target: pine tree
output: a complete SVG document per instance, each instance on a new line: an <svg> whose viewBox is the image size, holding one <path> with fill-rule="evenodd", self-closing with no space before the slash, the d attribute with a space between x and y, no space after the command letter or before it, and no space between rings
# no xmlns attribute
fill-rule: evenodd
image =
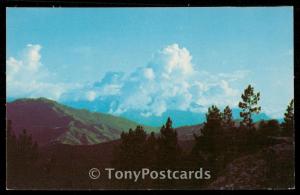
<svg viewBox="0 0 300 195"><path fill-rule="evenodd" d="M218 107L214 105L212 105L212 106L208 108L208 112L206 115L206 121L204 125L203 129L201 133L204 137L211 137L216 135L217 131L221 129L222 123L222 115Z"/></svg>
<svg viewBox="0 0 300 195"><path fill-rule="evenodd" d="M20 134L18 139L17 142L17 146L19 154L20 159L24 162L24 164L30 165L32 162L32 161L36 159L38 154L38 146L36 142L33 142L32 137L32 136L27 134L27 130L25 129L24 128L21 134Z"/></svg>
<svg viewBox="0 0 300 195"><path fill-rule="evenodd" d="M33 172L35 169L35 163L38 158L38 147L37 143L32 141L32 136L27 134L27 130L26 132L25 128L17 138L12 131L12 125L11 121L8 121L7 128L7 164L8 182L17 182L26 183L29 178L33 176L35 172Z"/></svg>
<svg viewBox="0 0 300 195"><path fill-rule="evenodd" d="M17 147L17 139L15 135L12 130L12 123L9 119L7 122L7 140L6 144L7 148L7 160L6 158L7 166L7 175L9 182L15 180L15 177L18 171L16 168L19 162L17 158L18 154L16 153L18 152Z"/></svg>
<svg viewBox="0 0 300 195"><path fill-rule="evenodd" d="M165 125L163 125L160 131L160 135L158 139L158 166L162 168L171 168L175 166L180 155L180 149L178 143L177 134L176 130L173 129L172 125L172 121L169 116Z"/></svg>
<svg viewBox="0 0 300 195"><path fill-rule="evenodd" d="M120 144L114 153L114 158L113 163L117 166L121 168L141 168L145 166L146 154L146 141L147 135L142 126L137 126L135 130L129 129L129 133L122 132L121 137L121 142Z"/></svg>
<svg viewBox="0 0 300 195"><path fill-rule="evenodd" d="M244 91L244 92L241 96L242 100L243 101L239 102L239 106L242 110L240 113L240 115L243 119L242 123L241 121L241 126L247 127L249 129L253 127L252 116L253 113L257 114L260 112L261 108L260 106L257 106L260 99L260 94L259 92L257 93L254 92L254 88L250 85L248 85L248 86Z"/></svg>
<svg viewBox="0 0 300 195"><path fill-rule="evenodd" d="M218 107L214 105L208 109L208 113L206 115L206 122L204 125L202 133L203 135L203 139L205 144L203 147L204 150L209 153L210 157L209 160L212 165L214 165L215 156L217 156L219 152L218 147L219 146L223 144L219 142L221 140L223 135L222 122L222 115Z"/></svg>
<svg viewBox="0 0 300 195"><path fill-rule="evenodd" d="M220 138L219 137L220 146L222 143L222 147L220 149L222 150L222 154L224 157L224 163L229 161L232 160L237 153L237 148L236 144L237 136L237 128L235 127L235 123L233 119L232 112L232 108L231 110L229 106L226 106L223 111L222 116L222 126L223 132Z"/></svg>
<svg viewBox="0 0 300 195"><path fill-rule="evenodd" d="M234 127L234 123L232 115L232 111L229 106L226 106L222 114L222 119L223 125L222 123L223 128L230 129Z"/></svg>
<svg viewBox="0 0 300 195"><path fill-rule="evenodd" d="M11 120L8 120L7 123L7 143L8 153L11 153L9 152L11 149L13 154L13 149L15 149L16 145L17 138L16 137L12 130L12 124Z"/></svg>
<svg viewBox="0 0 300 195"><path fill-rule="evenodd" d="M195 136L195 142L196 142L192 151L199 159L201 159L205 158L206 160L206 166L208 166L216 172L220 169L223 168L223 157L224 157L222 153L223 152L225 147L224 142L224 134L222 126L223 121L222 120L222 114L217 106L213 105L212 106L208 108L208 111L206 115L206 122L205 122L200 136Z"/></svg>
<svg viewBox="0 0 300 195"><path fill-rule="evenodd" d="M293 135L294 127L294 100L292 99L287 107L286 111L284 115L284 122L282 124L283 134L285 135L289 135L289 136Z"/></svg>
<svg viewBox="0 0 300 195"><path fill-rule="evenodd" d="M150 168L151 167L155 167L157 159L157 148L158 150L157 142L157 138L155 136L154 132L150 132L152 133L148 136L146 143L146 166Z"/></svg>

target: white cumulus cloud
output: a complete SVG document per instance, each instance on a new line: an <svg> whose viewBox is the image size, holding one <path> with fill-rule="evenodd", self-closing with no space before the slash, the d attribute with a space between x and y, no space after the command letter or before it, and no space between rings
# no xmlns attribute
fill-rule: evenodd
<svg viewBox="0 0 300 195"><path fill-rule="evenodd" d="M197 112L201 112L206 111L207 107L216 104L220 106L230 105L234 107L239 98L239 92L231 86L231 82L241 79L246 75L246 72L240 71L228 74L228 73L213 74L203 71L197 70L192 63L192 57L190 53L187 49L176 44L172 44L155 53L152 60L146 65L138 68L128 75L117 73L108 73L97 86L102 88L98 90L101 97L107 95L108 100L113 96L113 100L119 103L113 105L110 109L110 113L119 114L132 110L139 112L143 116L160 116L169 109L174 110L179 110ZM108 86L119 86L109 90L103 91Z"/></svg>
<svg viewBox="0 0 300 195"><path fill-rule="evenodd" d="M16 98L27 97L45 97L57 100L65 90L67 86L66 84L61 84L51 83L47 81L50 74L41 62L41 57L40 50L42 49L41 45L35 44L28 44L21 54L20 60L13 57L9 57L6 61L7 72L6 76L7 86L7 96Z"/></svg>

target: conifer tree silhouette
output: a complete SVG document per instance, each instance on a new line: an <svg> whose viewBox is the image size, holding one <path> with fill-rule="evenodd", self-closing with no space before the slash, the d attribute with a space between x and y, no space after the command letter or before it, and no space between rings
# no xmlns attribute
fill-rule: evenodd
<svg viewBox="0 0 300 195"><path fill-rule="evenodd" d="M226 106L224 109L223 113L222 114L222 124L223 128L225 128L229 129L234 127L234 123L232 113L232 111L229 106Z"/></svg>
<svg viewBox="0 0 300 195"><path fill-rule="evenodd" d="M147 135L142 126L137 126L135 130L129 129L128 133L124 132L122 132L121 137L121 141L120 145L116 149L114 156L114 160L113 160L115 165L121 168L141 168L145 166L146 154L146 139Z"/></svg>
<svg viewBox="0 0 300 195"><path fill-rule="evenodd" d="M146 164L145 162L146 167L150 167L148 168L154 167L156 166L157 158L157 148L158 150L157 138L155 136L154 132L151 132L151 133L148 137L146 141Z"/></svg>
<svg viewBox="0 0 300 195"><path fill-rule="evenodd" d="M243 101L239 102L239 106L242 110L240 113L240 115L243 119L241 123L241 127L242 126L249 128L249 129L253 127L253 125L252 114L256 113L257 114L260 112L261 108L260 106L257 106L260 99L260 94L259 92L257 93L254 92L254 88L250 85L248 85L248 86L244 91L244 92L241 96L242 100Z"/></svg>
<svg viewBox="0 0 300 195"><path fill-rule="evenodd" d="M286 112L284 114L284 122L282 123L283 135L285 135L292 136L294 132L294 100L292 99L287 107Z"/></svg>
<svg viewBox="0 0 300 195"><path fill-rule="evenodd" d="M173 129L172 125L172 121L170 117L168 117L166 124L161 127L160 131L160 135L158 139L158 166L162 168L171 168L175 167L178 159L180 155L180 149L178 144L177 131Z"/></svg>
<svg viewBox="0 0 300 195"><path fill-rule="evenodd" d="M18 137L13 133L12 128L12 122L8 120L7 127L7 175L9 185L14 185L17 183L24 183L28 182L33 175L34 175L32 171L34 170L35 163L38 159L39 151L37 143L32 141L32 136L27 134L26 128L22 132Z"/></svg>
<svg viewBox="0 0 300 195"><path fill-rule="evenodd" d="M208 108L208 112L206 115L206 121L203 128L202 133L202 139L198 140L204 142L200 145L202 146L202 150L207 153L208 157L208 162L214 169L216 165L216 158L219 154L219 146L223 144L218 142L222 139L223 134L222 123L222 115L218 107L214 105L212 105L212 106Z"/></svg>
<svg viewBox="0 0 300 195"><path fill-rule="evenodd" d="M241 108L241 110L240 115L243 119L240 124L239 130L241 130L239 133L239 139L238 137L239 146L239 150L246 152L246 151L249 152L257 150L260 146L259 141L257 141L261 139L255 130L254 124L252 118L253 114L257 114L261 111L261 107L257 105L260 99L260 92L255 93L254 91L254 87L251 86L251 85L247 85L249 86L244 90L244 92L241 96L242 100L239 104L239 108Z"/></svg>

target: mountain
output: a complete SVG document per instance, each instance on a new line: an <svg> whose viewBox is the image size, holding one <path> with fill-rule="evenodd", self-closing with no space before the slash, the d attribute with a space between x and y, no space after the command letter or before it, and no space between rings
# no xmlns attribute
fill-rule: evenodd
<svg viewBox="0 0 300 195"><path fill-rule="evenodd" d="M167 110L161 116L157 116L151 115L153 116L144 116L139 113L140 112L134 111L128 111L121 114L124 117L134 121L141 121L143 124L148 125L152 124L154 126L161 126L165 123L167 118L169 117L172 119L173 123L172 122L174 128L185 126L191 126L203 123L206 119L205 118L205 114L201 113L196 113L188 111L174 110Z"/></svg>
<svg viewBox="0 0 300 195"><path fill-rule="evenodd" d="M142 115L140 110L128 110L125 112L120 114L120 116L134 121L138 121L144 125L160 127L165 123L167 118L170 116L173 122L173 127L177 127L195 125L205 122L206 118L205 112L201 112L199 113L187 111L175 110L168 110L164 112L161 116L153 116L155 115L148 116ZM86 101L82 100L78 101L63 101L62 103L69 106L80 109L84 108L96 112L102 112L107 113L110 109L111 101L97 99L96 101ZM260 113L253 116L253 121L256 122L262 120L267 120L272 119L264 113ZM240 120L240 108L233 108L232 111L234 120Z"/></svg>
<svg viewBox="0 0 300 195"><path fill-rule="evenodd" d="M135 128L139 124L133 121L141 122L149 126L144 126L147 132L159 132L159 127L163 125L169 116L173 119L173 125L177 130L179 140L193 140L193 134L199 134L199 130L205 121L205 113L194 113L186 111L168 110L161 117L153 116L146 117L140 115L139 112L126 112L120 117L107 114L89 111L85 109L76 109L45 98L32 99L26 98L20 99L7 103L7 118L13 122L13 130L17 135L21 133L23 129L27 130L30 135L31 133L33 138L40 145L48 144L54 142L75 145L85 145L96 144L118 139L122 131L127 131L131 128ZM265 120L271 119L262 112L261 114L254 116L254 121ZM233 118L239 118L239 109L233 109ZM88 107L88 104L77 104L83 106Z"/></svg>
<svg viewBox="0 0 300 195"><path fill-rule="evenodd" d="M91 112L84 109L75 109L45 98L29 99L19 99L9 103L7 103L7 119L12 121L12 130L18 135L25 129L39 145L44 145L55 142L74 145L87 145L100 143L118 139L122 131L127 131L131 128L135 128L139 124L121 117L118 117L107 114ZM145 131L158 131L158 128L146 126Z"/></svg>
<svg viewBox="0 0 300 195"><path fill-rule="evenodd" d="M120 116L134 121L139 121L143 124L150 126L155 126L159 127L165 124L167 118L170 116L173 122L173 127L177 127L189 125L194 125L202 123L205 121L205 113L197 113L188 111L174 110L168 110L164 112L161 116L154 116L156 115L147 116L143 115L140 110L136 110L130 109L120 114ZM75 101L62 101L63 104L76 108L80 109L84 108L93 111L98 112L102 112L107 113L110 109L111 101L96 99L98 100L92 101L87 101L83 100Z"/></svg>

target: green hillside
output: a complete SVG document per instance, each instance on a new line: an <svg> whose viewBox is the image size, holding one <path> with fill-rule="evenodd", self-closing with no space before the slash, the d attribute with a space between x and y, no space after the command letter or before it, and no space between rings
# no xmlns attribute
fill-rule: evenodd
<svg viewBox="0 0 300 195"><path fill-rule="evenodd" d="M58 118L65 117L68 125L59 128L67 129L67 131L58 136L54 141L66 144L76 145L85 144L95 144L113 140L118 139L122 131L127 131L131 128L134 129L139 124L124 118L115 116L108 114L95 112L91 112L85 109L75 109L61 104L55 101L44 98L39 98L35 99L29 98L25 98L23 99L19 99L11 103L20 103L33 106L37 104L45 105L56 114ZM155 131L153 132L158 132L160 128L145 126L144 127L147 132ZM47 128L55 130L57 126L55 121L51 121L51 125ZM39 115L40 119L38 120L46 120L47 116L47 113L43 113L43 115Z"/></svg>

